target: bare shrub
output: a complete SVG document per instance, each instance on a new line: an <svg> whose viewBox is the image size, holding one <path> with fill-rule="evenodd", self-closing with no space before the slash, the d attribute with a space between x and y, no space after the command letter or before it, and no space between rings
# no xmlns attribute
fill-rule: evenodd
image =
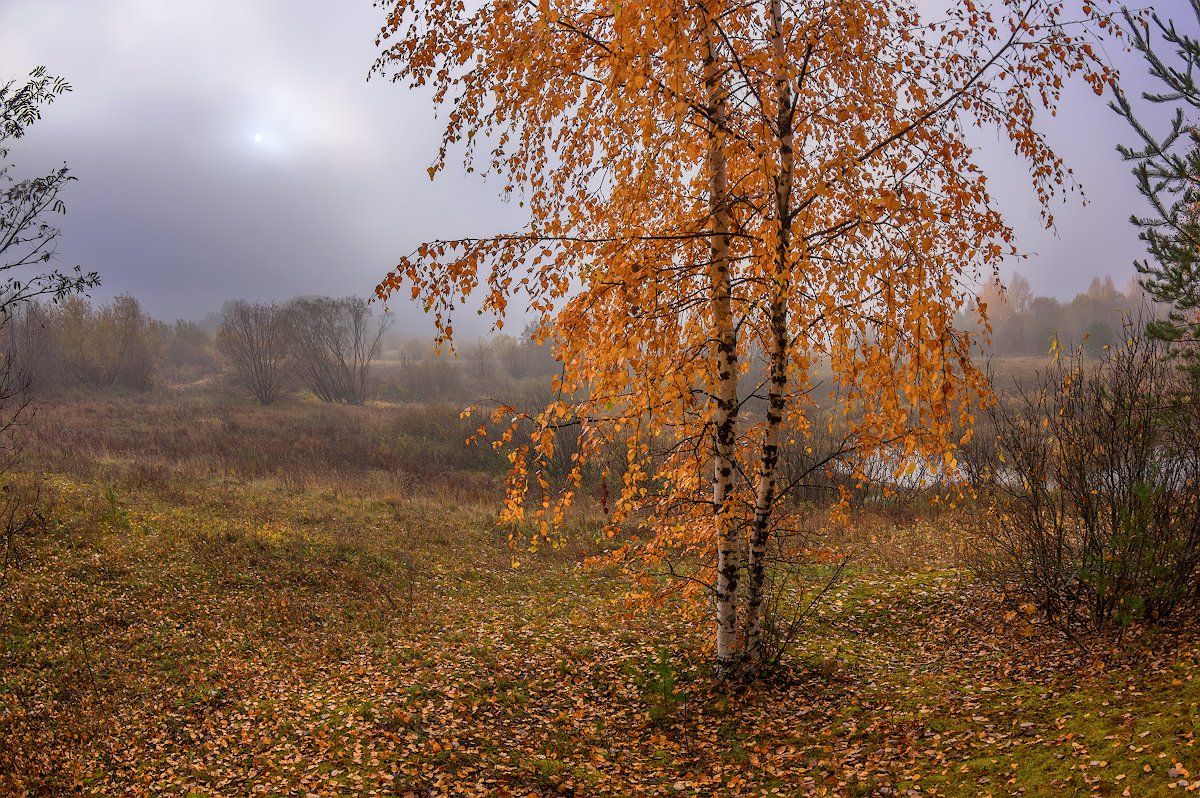
<svg viewBox="0 0 1200 798"><path fill-rule="evenodd" d="M32 301L11 309L3 326L4 354L12 371L12 375L32 391L43 392L57 387L62 382L61 356L55 331L53 314L41 302Z"/></svg>
<svg viewBox="0 0 1200 798"><path fill-rule="evenodd" d="M1016 402L998 405L989 412L995 429L995 459L986 463L987 446L977 451L968 471L996 504L995 521L982 525L991 545L981 571L1015 598L1031 603L1064 628L1162 620L1197 591L1200 560L1200 413L1179 399L1177 370L1169 362L1164 344L1144 337L1130 324L1123 345L1111 350L1101 364L1090 368L1081 356L1059 358L1034 387L1022 389Z"/></svg>
<svg viewBox="0 0 1200 798"><path fill-rule="evenodd" d="M96 349L100 380L104 385L117 386L144 391L152 387L159 363L164 335L163 325L144 313L139 302L131 295L123 295L116 298L97 312L90 332Z"/></svg>
<svg viewBox="0 0 1200 798"><path fill-rule="evenodd" d="M217 347L228 363L230 377L234 383L250 391L262 405L269 405L276 401L286 389L292 377L295 363L292 342L292 313L274 304L254 303L239 300L225 305L215 340Z"/></svg>
<svg viewBox="0 0 1200 798"><path fill-rule="evenodd" d="M821 564L814 564L810 556L802 553L789 552L777 543L769 551L763 591L762 624L758 655L759 661L769 669L776 669L799 640L810 629L813 613L830 592L841 580L849 561L846 557ZM814 584L814 575L817 571L822 574Z"/></svg>
<svg viewBox="0 0 1200 798"><path fill-rule="evenodd" d="M307 386L321 401L363 405L368 397L369 381L372 363L378 354L381 340L390 322L390 317L375 318L367 301L356 297L336 299L322 297L298 299L288 305L298 370Z"/></svg>

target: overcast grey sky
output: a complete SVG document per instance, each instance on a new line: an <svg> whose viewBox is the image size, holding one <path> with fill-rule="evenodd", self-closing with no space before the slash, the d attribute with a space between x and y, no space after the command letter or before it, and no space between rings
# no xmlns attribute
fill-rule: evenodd
<svg viewBox="0 0 1200 798"><path fill-rule="evenodd" d="M157 316L199 318L229 298L273 299L308 293L366 294L400 254L428 238L492 232L520 224L518 210L496 200L497 186L452 169L431 184L425 172L435 152L439 129L428 97L379 80L366 81L381 13L366 0L0 0L0 79L18 77L40 63L71 81L76 92L59 101L14 153L26 170L47 168L65 160L79 180L69 191L60 260L100 271L104 283L97 299L132 291ZM1128 279L1141 249L1127 217L1141 205L1113 145L1130 138L1121 121L1081 84L1072 86L1061 116L1047 125L1048 134L1082 180L1092 204L1081 208L1076 200L1057 211L1058 233L1042 232L1022 168L999 146L985 155L996 192L1034 258L1019 267L1037 292L1067 297L1085 288L1092 275L1112 274L1119 286ZM1137 60L1109 46L1111 58L1139 85L1144 71ZM429 328L409 308L397 307L411 332ZM1179 0L1158 0L1164 12Z"/></svg>

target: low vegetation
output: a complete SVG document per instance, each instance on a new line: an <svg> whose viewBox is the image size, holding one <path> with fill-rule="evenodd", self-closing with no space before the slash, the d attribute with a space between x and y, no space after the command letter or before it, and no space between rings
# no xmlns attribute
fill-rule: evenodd
<svg viewBox="0 0 1200 798"><path fill-rule="evenodd" d="M616 544L601 535L599 506L585 505L570 526L564 547L523 556L520 569L493 523L501 464L476 447L435 448L461 420L434 407L337 407L294 401L267 408L196 390L49 404L34 417L27 469L11 485L39 485L45 521L17 538L0 593L0 791L14 794L229 795L906 795L1168 795L1198 783L1195 742L1200 714L1200 640L1186 615L1158 632L1135 625L1119 647L1110 635L1082 633L1071 643L1035 612L1005 608L998 593L969 574L971 514L944 507L861 510L847 529L813 508L809 524L850 562L769 681L725 687L714 681L704 633L667 605L624 614L620 574L592 559ZM829 581L834 561L804 573L794 599L804 602Z"/></svg>
<svg viewBox="0 0 1200 798"><path fill-rule="evenodd" d="M1169 358L1166 343L1143 337L1131 323L1124 332L1125 343L1112 348L1098 365L1088 365L1081 357L1058 358L1048 365L1043 378L993 406L989 413L994 440L975 447L977 487L990 499L979 523L991 545L984 548L983 572L1011 594L1031 603L1068 633L1079 626L1122 626L1145 621L1159 624L1200 594L1200 496L1196 490L1200 472L1200 420L1183 374Z"/></svg>

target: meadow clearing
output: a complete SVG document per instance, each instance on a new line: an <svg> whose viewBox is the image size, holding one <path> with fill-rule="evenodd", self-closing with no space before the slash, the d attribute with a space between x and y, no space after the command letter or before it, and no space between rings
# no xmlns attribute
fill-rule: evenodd
<svg viewBox="0 0 1200 798"><path fill-rule="evenodd" d="M1200 789L1200 639L1187 612L1159 631L1068 641L971 578L970 508L859 511L847 529L812 520L850 560L845 575L818 604L781 670L768 681L725 687L712 679L706 631L670 604L626 612L627 575L588 560L616 543L599 534L598 509L585 505L571 520L566 546L523 554L519 569L495 520L504 465L487 451L459 446L463 423L450 405L340 407L293 399L267 409L202 386L41 403L29 425L26 456L8 492L39 490L46 521L9 544L0 596L0 792L15 795L946 795L1167 795ZM814 591L828 574L813 566Z"/></svg>

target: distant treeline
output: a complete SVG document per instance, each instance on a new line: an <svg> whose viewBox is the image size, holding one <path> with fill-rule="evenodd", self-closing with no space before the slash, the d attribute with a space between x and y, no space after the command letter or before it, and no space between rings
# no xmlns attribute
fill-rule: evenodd
<svg viewBox="0 0 1200 798"><path fill-rule="evenodd" d="M3 329L3 348L14 373L33 393L46 395L86 388L147 391L161 386L215 383L253 396L266 405L286 395L305 392L324 402L360 404L368 400L402 401L501 399L532 399L559 368L548 347L534 344L528 333L516 337L503 335L460 345L455 356L437 355L430 339L403 338L389 334L389 317L360 298L303 297L284 303L227 302L218 316L199 323L181 320L170 324L151 318L134 297L126 295L97 306L77 295L58 302L30 302L12 310Z"/></svg>
<svg viewBox="0 0 1200 798"><path fill-rule="evenodd" d="M151 389L164 373L198 376L218 370L218 360L209 335L197 325L181 321L172 326L149 318L135 298L124 295L98 308L76 294L57 303L29 302L12 311L4 327L4 346L15 372L34 392L49 392L80 385L115 387L141 391Z"/></svg>
<svg viewBox="0 0 1200 798"><path fill-rule="evenodd" d="M53 302L30 302L11 310L3 331L3 347L14 372L35 393L55 393L86 386L143 392L164 385L218 382L269 404L286 395L305 391L324 402L359 404L371 399L397 402L426 400L536 402L559 367L548 346L535 345L528 331L518 336L502 335L461 344L453 357L436 353L430 339L402 338L389 333L389 317L360 298L305 297L282 303L231 302L201 323L181 320L168 324L150 317L135 298L126 294L99 306L78 295ZM1003 356L1046 355L1054 342L1095 355L1119 339L1123 319L1147 307L1145 295L1135 281L1124 290L1116 289L1111 277L1093 279L1089 289L1068 302L1033 294L1026 278L1016 273L1004 288L994 279L980 291L992 328L988 353ZM980 333L978 322L965 312L959 323Z"/></svg>
<svg viewBox="0 0 1200 798"><path fill-rule="evenodd" d="M1005 287L994 279L986 283L978 298L985 304L992 331L988 352L999 356L1022 355L1047 355L1056 340L1061 348L1081 347L1086 354L1096 356L1120 339L1123 320L1131 315L1137 318L1144 310L1155 311L1140 285L1134 280L1121 291L1116 288L1111 277L1094 278L1086 292L1079 294L1067 303L1053 297L1033 295L1028 281L1016 272ZM964 328L979 331L978 321L965 315L960 321Z"/></svg>

